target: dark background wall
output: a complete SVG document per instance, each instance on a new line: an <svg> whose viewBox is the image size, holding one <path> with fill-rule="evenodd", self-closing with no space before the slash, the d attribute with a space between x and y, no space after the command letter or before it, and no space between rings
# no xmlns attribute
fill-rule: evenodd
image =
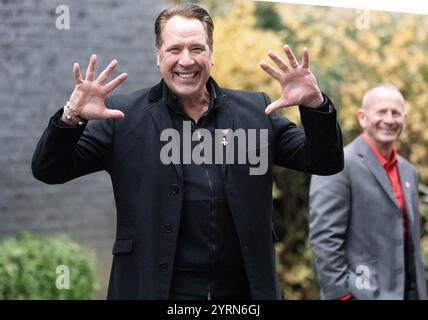
<svg viewBox="0 0 428 320"><path fill-rule="evenodd" d="M129 74L128 80L115 92L130 92L157 82L159 77L155 62L153 26L155 18L164 6L164 1L146 0L0 0L0 238L10 236L23 229L47 234L64 232L84 246L95 251L98 258L98 276L101 286L97 298L104 298L111 264L111 249L114 239L116 217L111 185L108 175L102 172L90 175L62 185L50 186L37 181L33 178L30 169L31 158L38 140L52 115L65 104L73 88L72 66L74 62L79 62L84 72L91 54L96 53L98 57L98 73L115 57L119 62L115 76L125 71ZM70 10L70 30L60 30L56 29L56 21L60 14L55 12L58 5L66 5Z"/></svg>

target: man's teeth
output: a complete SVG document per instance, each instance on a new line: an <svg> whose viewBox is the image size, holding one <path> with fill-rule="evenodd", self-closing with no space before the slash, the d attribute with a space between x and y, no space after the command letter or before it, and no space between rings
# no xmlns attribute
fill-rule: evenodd
<svg viewBox="0 0 428 320"><path fill-rule="evenodd" d="M188 73L177 73L179 72L175 73L181 78L187 79L191 78L195 76L196 72Z"/></svg>

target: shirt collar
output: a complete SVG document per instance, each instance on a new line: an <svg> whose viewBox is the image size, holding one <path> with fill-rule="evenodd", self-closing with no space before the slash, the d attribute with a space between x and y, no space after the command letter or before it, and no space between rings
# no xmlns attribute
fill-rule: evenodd
<svg viewBox="0 0 428 320"><path fill-rule="evenodd" d="M396 165L397 161L398 158L396 149L394 148L392 151L391 159L389 161L383 157L383 156L378 150L376 147L367 136L364 133L361 135L363 139L373 152L379 161L380 163L385 169L390 168Z"/></svg>

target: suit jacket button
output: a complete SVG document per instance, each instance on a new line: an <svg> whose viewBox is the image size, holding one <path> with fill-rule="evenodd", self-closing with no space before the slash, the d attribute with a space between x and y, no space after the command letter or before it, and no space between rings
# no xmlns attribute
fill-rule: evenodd
<svg viewBox="0 0 428 320"><path fill-rule="evenodd" d="M397 246L401 246L402 244L402 240L396 240L396 244Z"/></svg>
<svg viewBox="0 0 428 320"><path fill-rule="evenodd" d="M171 194L177 194L179 191L179 186L176 184L172 184L171 187Z"/></svg>
<svg viewBox="0 0 428 320"><path fill-rule="evenodd" d="M165 224L163 227L164 232L167 233L171 233L173 229L173 227L169 224Z"/></svg>
<svg viewBox="0 0 428 320"><path fill-rule="evenodd" d="M396 272L397 274L401 274L403 271L403 269L399 268L401 269L397 269Z"/></svg>
<svg viewBox="0 0 428 320"><path fill-rule="evenodd" d="M162 272L164 272L168 270L168 266L165 264L160 264L159 266L159 270Z"/></svg>

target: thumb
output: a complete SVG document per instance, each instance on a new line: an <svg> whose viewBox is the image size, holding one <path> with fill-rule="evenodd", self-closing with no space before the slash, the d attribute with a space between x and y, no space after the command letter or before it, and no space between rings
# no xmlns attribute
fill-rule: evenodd
<svg viewBox="0 0 428 320"><path fill-rule="evenodd" d="M103 114L103 118L106 119L123 119L125 116L123 112L119 110L107 109L106 108Z"/></svg>
<svg viewBox="0 0 428 320"><path fill-rule="evenodd" d="M287 107L286 106L284 99L279 99L273 102L270 105L269 104L265 110L265 113L268 114L269 114L283 107Z"/></svg>

